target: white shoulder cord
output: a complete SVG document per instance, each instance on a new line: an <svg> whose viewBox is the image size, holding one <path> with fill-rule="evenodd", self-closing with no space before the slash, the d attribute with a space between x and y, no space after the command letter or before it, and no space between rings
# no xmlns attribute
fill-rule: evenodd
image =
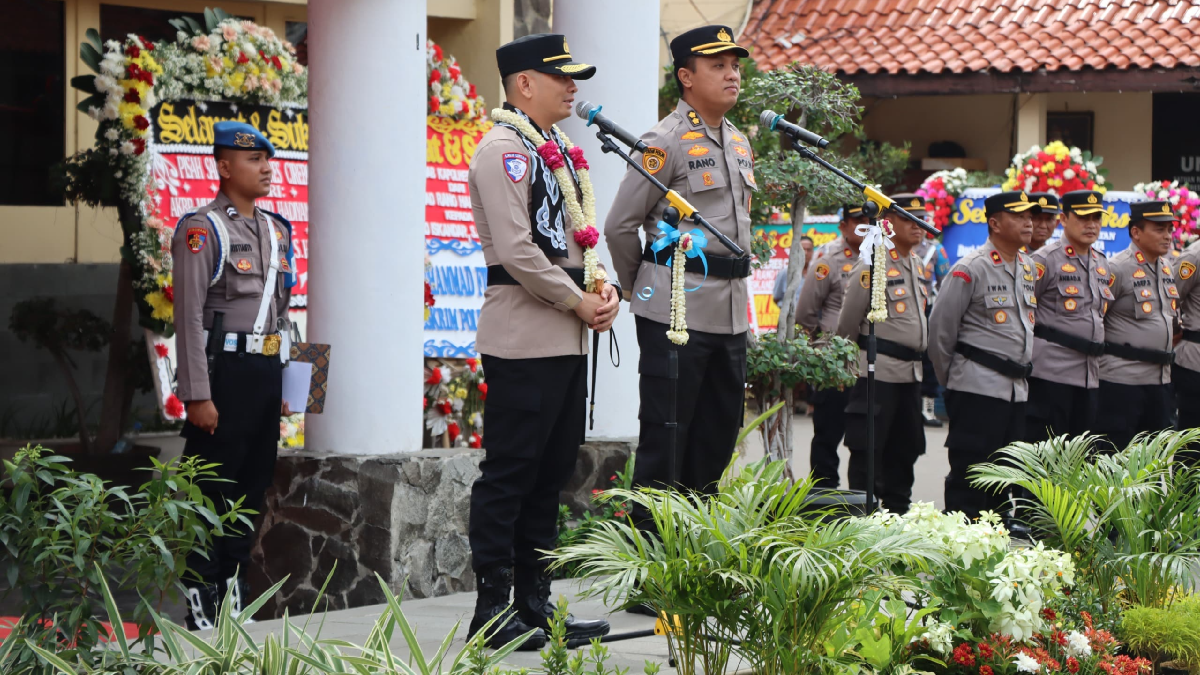
<svg viewBox="0 0 1200 675"><path fill-rule="evenodd" d="M222 277L225 265L228 259L229 251L227 247L229 237L227 228L216 211L211 211L206 215L213 226L217 241L217 251L218 251L216 267L211 277L209 288L213 287Z"/></svg>
<svg viewBox="0 0 1200 675"><path fill-rule="evenodd" d="M280 265L278 257L278 243L275 233L275 228L272 218L264 216L268 226L268 236L271 250L266 279L258 313L253 330L255 335L262 335L270 305L274 294L277 276Z"/></svg>

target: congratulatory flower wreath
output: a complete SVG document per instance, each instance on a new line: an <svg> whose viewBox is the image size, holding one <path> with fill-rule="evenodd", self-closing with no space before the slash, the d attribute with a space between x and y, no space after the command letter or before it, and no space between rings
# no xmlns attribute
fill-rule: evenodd
<svg viewBox="0 0 1200 675"><path fill-rule="evenodd" d="M1054 141L1041 148L1033 146L1025 153L1016 155L1013 159L1012 166L1006 170L1006 179L1002 185L1004 191L1021 190L1028 192L1049 192L1059 195L1078 190L1094 190L1104 194L1107 190L1105 174L1107 170L1100 168L1103 157L1093 157L1089 151L1082 151L1076 147L1068 147L1060 141Z"/></svg>
<svg viewBox="0 0 1200 675"><path fill-rule="evenodd" d="M147 151L150 124L149 111L160 102L187 98L199 101L228 101L237 104L263 105L286 109L303 105L307 97L307 70L297 62L293 45L279 39L271 29L237 19L218 9L206 9L204 28L189 16L169 21L177 30L175 42L154 42L131 33L123 42L112 40L102 44L97 30L89 29L79 55L94 73L72 78L72 86L90 95L76 107L99 122L94 148L67 159L62 188L68 200L98 206L117 206L126 241L121 254L131 265L142 325L166 336L173 332L173 296L170 247L175 223L164 223L158 213L156 191L164 187L156 178L155 154Z"/></svg>

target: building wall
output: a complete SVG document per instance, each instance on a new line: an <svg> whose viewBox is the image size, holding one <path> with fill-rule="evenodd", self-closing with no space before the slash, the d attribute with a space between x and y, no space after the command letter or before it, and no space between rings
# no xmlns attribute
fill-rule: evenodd
<svg viewBox="0 0 1200 675"><path fill-rule="evenodd" d="M1066 111L1094 111L1094 153L1104 158L1103 167L1108 169L1109 189L1129 190L1137 183L1151 180L1152 163L1152 110L1153 94L1149 92L1103 92L1097 93L1046 94L1047 112Z"/></svg>
<svg viewBox="0 0 1200 675"><path fill-rule="evenodd" d="M865 130L871 139L899 145L907 141L911 143L911 157L918 160L927 157L930 143L938 141L953 141L963 146L968 157L986 159L989 172L1001 173L1011 159L1013 104L1014 97L1010 95L974 95L970 96L923 96L889 99L868 99L863 101Z"/></svg>

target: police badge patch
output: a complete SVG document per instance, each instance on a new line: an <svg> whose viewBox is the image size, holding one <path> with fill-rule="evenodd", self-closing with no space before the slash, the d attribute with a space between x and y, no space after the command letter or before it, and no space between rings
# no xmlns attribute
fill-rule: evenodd
<svg viewBox="0 0 1200 675"><path fill-rule="evenodd" d="M815 273L815 279L820 280L824 280L828 275L830 270L828 265L821 263L817 265Z"/></svg>
<svg viewBox="0 0 1200 675"><path fill-rule="evenodd" d="M667 156L666 152L660 148L650 146L643 151L642 160L642 165L645 170L652 175L661 170L665 164Z"/></svg>
<svg viewBox="0 0 1200 675"><path fill-rule="evenodd" d="M204 248L207 237L207 229L202 227L192 227L187 230L186 235L186 240L188 248L192 253L198 253Z"/></svg>
<svg viewBox="0 0 1200 675"><path fill-rule="evenodd" d="M1187 280L1196 272L1196 265L1190 262L1185 262L1180 263L1180 272L1179 274L1182 279Z"/></svg>
<svg viewBox="0 0 1200 675"><path fill-rule="evenodd" d="M513 183L520 183L528 172L528 159L524 154L515 152L503 153L502 159L505 172Z"/></svg>

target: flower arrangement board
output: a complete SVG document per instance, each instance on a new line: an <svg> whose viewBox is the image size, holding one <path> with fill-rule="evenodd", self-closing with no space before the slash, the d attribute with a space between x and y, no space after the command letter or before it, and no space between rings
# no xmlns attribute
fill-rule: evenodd
<svg viewBox="0 0 1200 675"><path fill-rule="evenodd" d="M954 200L949 218L949 223L943 230L943 243L951 265L955 264L961 257L983 245L987 238L987 227L984 209L984 201L986 197L999 191L999 188L967 188L958 199ZM1130 247L1130 239L1128 231L1130 204L1145 200L1144 195L1132 192L1109 191L1104 194L1103 202L1106 212L1102 217L1102 225L1099 239L1095 245L1098 250L1110 256ZM1062 235L1061 225L1053 235L1051 242Z"/></svg>
<svg viewBox="0 0 1200 675"><path fill-rule="evenodd" d="M773 289L778 275L786 274L793 234L791 225L770 224L753 227L753 236L766 238L771 248L771 259L758 269L754 270L749 280L750 309L758 334L777 330L780 308L773 300ZM805 220L803 234L814 240L814 251L838 236L836 215L823 216L808 216Z"/></svg>

